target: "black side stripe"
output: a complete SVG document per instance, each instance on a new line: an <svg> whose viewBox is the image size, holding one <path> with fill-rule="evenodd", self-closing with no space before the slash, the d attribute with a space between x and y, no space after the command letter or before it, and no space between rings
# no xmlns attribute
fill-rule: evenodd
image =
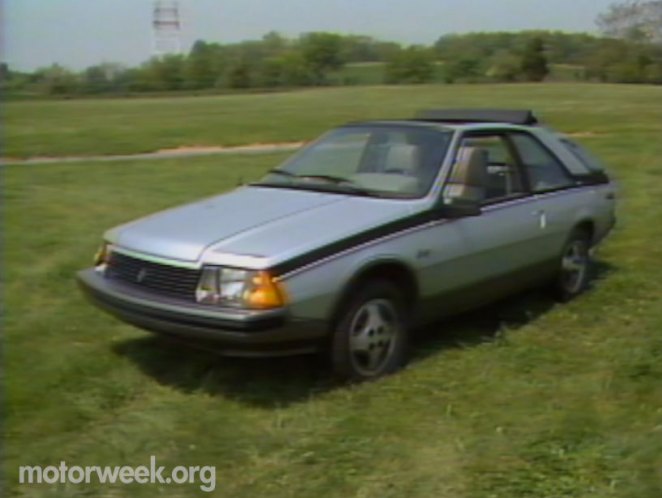
<svg viewBox="0 0 662 498"><path fill-rule="evenodd" d="M439 214L433 210L427 210L359 233L313 250L281 263L271 268L275 276L280 276L289 273L318 261L353 248L390 235L440 219Z"/></svg>
<svg viewBox="0 0 662 498"><path fill-rule="evenodd" d="M321 247L278 264L271 268L274 276L282 276L318 261L348 250L391 235L435 221L443 219L439 211L431 209L370 229ZM490 208L495 209L508 206L510 202L535 202L539 197L560 192L570 192L583 189L592 188L593 184L587 185L576 185L561 188L534 195L530 193L516 198L482 206L486 211Z"/></svg>

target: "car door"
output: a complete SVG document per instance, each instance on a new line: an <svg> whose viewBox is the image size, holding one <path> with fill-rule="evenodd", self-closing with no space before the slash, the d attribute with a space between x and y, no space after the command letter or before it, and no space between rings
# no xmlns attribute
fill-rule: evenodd
<svg viewBox="0 0 662 498"><path fill-rule="evenodd" d="M524 131L513 131L507 135L524 169L531 190L536 200L540 215L541 235L537 251L541 257L550 261L557 261L564 244L572 229L576 215L588 201L586 197L591 195L590 189L577 189L577 184L561 160L534 136Z"/></svg>
<svg viewBox="0 0 662 498"><path fill-rule="evenodd" d="M482 203L482 213L478 216L444 221L429 230L429 242L434 248L427 267L421 276L422 294L441 299L432 299L432 311L451 311L469 307L481 301L504 295L538 276L536 265L540 262L539 248L541 244L542 234L538 202L530 193L522 167L506 133L497 131L466 133L462 136L455 157L461 157L464 148L478 148L487 150L487 183ZM441 195L446 195L447 185ZM454 167L458 167L457 158Z"/></svg>

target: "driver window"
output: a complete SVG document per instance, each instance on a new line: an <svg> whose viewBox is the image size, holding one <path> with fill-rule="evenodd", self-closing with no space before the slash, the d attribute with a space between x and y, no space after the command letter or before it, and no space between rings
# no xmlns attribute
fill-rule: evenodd
<svg viewBox="0 0 662 498"><path fill-rule="evenodd" d="M467 149L481 149L486 151L487 161L487 170L484 200L489 202L507 198L525 192L521 174L518 168L517 163L502 135L493 135L467 136L461 142L457 157L463 157L462 152Z"/></svg>

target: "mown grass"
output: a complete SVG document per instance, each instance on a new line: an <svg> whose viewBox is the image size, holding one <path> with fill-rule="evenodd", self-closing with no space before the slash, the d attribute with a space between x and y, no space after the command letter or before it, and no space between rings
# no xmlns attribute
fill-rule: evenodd
<svg viewBox="0 0 662 498"><path fill-rule="evenodd" d="M576 84L559 84L546 85L528 84L498 85L435 85L392 87L384 86L316 89L288 93L199 97L7 102L5 106L6 126L3 156L15 157L114 154L149 152L164 148L195 145L232 145L262 142L280 142L312 139L330 127L354 120L410 117L421 108L470 106L529 107L535 109L551 124L569 131L586 130L582 122L589 122L594 132L607 132L643 122L662 130L662 123L654 123L654 110L649 104L662 99L662 87Z"/></svg>
<svg viewBox="0 0 662 498"><path fill-rule="evenodd" d="M153 453L162 465L216 465L218 482L214 497L289 497L610 498L659 498L662 494L662 248L662 141L662 101L650 98L659 89L616 89L606 101L575 98L572 110L565 85L523 89L522 102L558 95L554 117L569 130L595 131L601 134L580 139L607 159L622 188L619 227L600 252L599 278L590 292L568 305L556 305L541 293L530 293L431 327L416 343L413 361L405 371L378 382L351 387L335 385L314 358L267 360L232 360L155 339L90 307L77 292L72 276L77 269L88 266L104 228L157 210L234 187L240 177L248 181L279 162L283 155L213 157L183 160L5 167L5 252L6 472L12 496L189 496L200 493L195 486L24 486L17 484L19 464L143 465ZM492 103L495 89L484 89L482 104ZM590 90L601 95L610 88Z"/></svg>

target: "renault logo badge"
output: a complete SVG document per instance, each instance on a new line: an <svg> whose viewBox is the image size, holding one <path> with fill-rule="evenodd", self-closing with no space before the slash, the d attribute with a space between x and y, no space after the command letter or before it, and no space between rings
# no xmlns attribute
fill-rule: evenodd
<svg viewBox="0 0 662 498"><path fill-rule="evenodd" d="M136 282L138 283L142 283L145 279L147 276L147 271L145 268L141 268L136 277Z"/></svg>

